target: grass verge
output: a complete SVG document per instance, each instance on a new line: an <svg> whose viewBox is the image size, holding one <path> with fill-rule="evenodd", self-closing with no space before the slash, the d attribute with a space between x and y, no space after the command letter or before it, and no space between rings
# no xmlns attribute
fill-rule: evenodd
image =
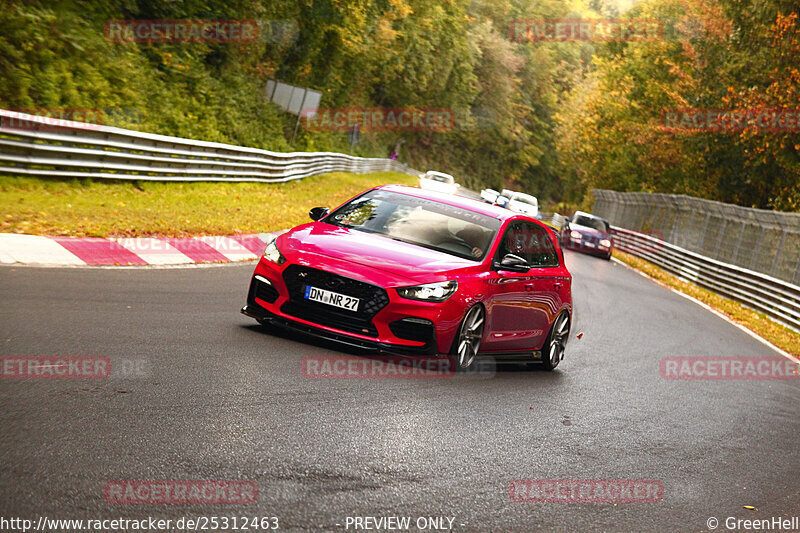
<svg viewBox="0 0 800 533"><path fill-rule="evenodd" d="M615 258L643 273L660 284L675 289L700 301L726 316L734 322L747 328L766 340L790 354L800 357L800 335L792 330L775 322L762 313L750 309L737 302L721 296L688 282L682 280L647 261L626 253L615 250L613 254Z"/></svg>
<svg viewBox="0 0 800 533"><path fill-rule="evenodd" d="M414 185L418 179L406 174L394 172L359 174L336 172L280 184L200 182L176 183L80 179L68 180L26 177L0 176L0 232L64 236L105 237L221 235L264 232L288 228L308 221L308 210L315 206L336 206L356 194L374 186L391 183Z"/></svg>

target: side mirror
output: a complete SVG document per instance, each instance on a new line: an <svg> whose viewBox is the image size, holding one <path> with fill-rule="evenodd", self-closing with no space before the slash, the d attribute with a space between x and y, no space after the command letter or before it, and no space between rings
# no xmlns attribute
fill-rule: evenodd
<svg viewBox="0 0 800 533"><path fill-rule="evenodd" d="M330 210L326 207L313 207L309 212L309 216L312 221L317 221L328 214Z"/></svg>
<svg viewBox="0 0 800 533"><path fill-rule="evenodd" d="M513 254L506 254L499 263L495 262L493 266L495 269L522 273L528 272L531 268L525 259Z"/></svg>
<svg viewBox="0 0 800 533"><path fill-rule="evenodd" d="M569 217L564 217L564 221L567 225L570 221L571 223L571 218Z"/></svg>

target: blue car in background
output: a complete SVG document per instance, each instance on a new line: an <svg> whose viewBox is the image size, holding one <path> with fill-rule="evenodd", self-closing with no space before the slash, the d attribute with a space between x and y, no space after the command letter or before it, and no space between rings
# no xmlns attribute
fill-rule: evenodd
<svg viewBox="0 0 800 533"><path fill-rule="evenodd" d="M577 210L572 217L566 217L560 232L560 243L563 248L567 248L597 256L610 260L614 245L612 231L608 221L600 217Z"/></svg>

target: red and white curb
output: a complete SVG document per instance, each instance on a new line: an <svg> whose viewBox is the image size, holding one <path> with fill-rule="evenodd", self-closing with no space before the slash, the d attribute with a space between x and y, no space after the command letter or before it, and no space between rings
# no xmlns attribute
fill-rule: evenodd
<svg viewBox="0 0 800 533"><path fill-rule="evenodd" d="M81 266L86 265L173 265L203 263L220 263L256 259L261 255L267 243L276 233L266 233L224 236L204 236L189 238L87 238L43 236L0 233L0 263L10 264L65 265Z"/></svg>

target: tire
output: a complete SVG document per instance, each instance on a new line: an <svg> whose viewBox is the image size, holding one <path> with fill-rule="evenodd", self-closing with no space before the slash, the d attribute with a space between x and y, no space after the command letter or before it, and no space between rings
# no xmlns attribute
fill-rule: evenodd
<svg viewBox="0 0 800 533"><path fill-rule="evenodd" d="M562 312L555 319L542 350L542 364L544 369L550 371L554 370L558 365L564 356L566 342L569 334L570 326L569 316L567 312Z"/></svg>
<svg viewBox="0 0 800 533"><path fill-rule="evenodd" d="M478 353L485 325L485 312L482 305L478 304L469 309L465 315L462 321L452 347L450 357L456 370L463 370L472 366Z"/></svg>

